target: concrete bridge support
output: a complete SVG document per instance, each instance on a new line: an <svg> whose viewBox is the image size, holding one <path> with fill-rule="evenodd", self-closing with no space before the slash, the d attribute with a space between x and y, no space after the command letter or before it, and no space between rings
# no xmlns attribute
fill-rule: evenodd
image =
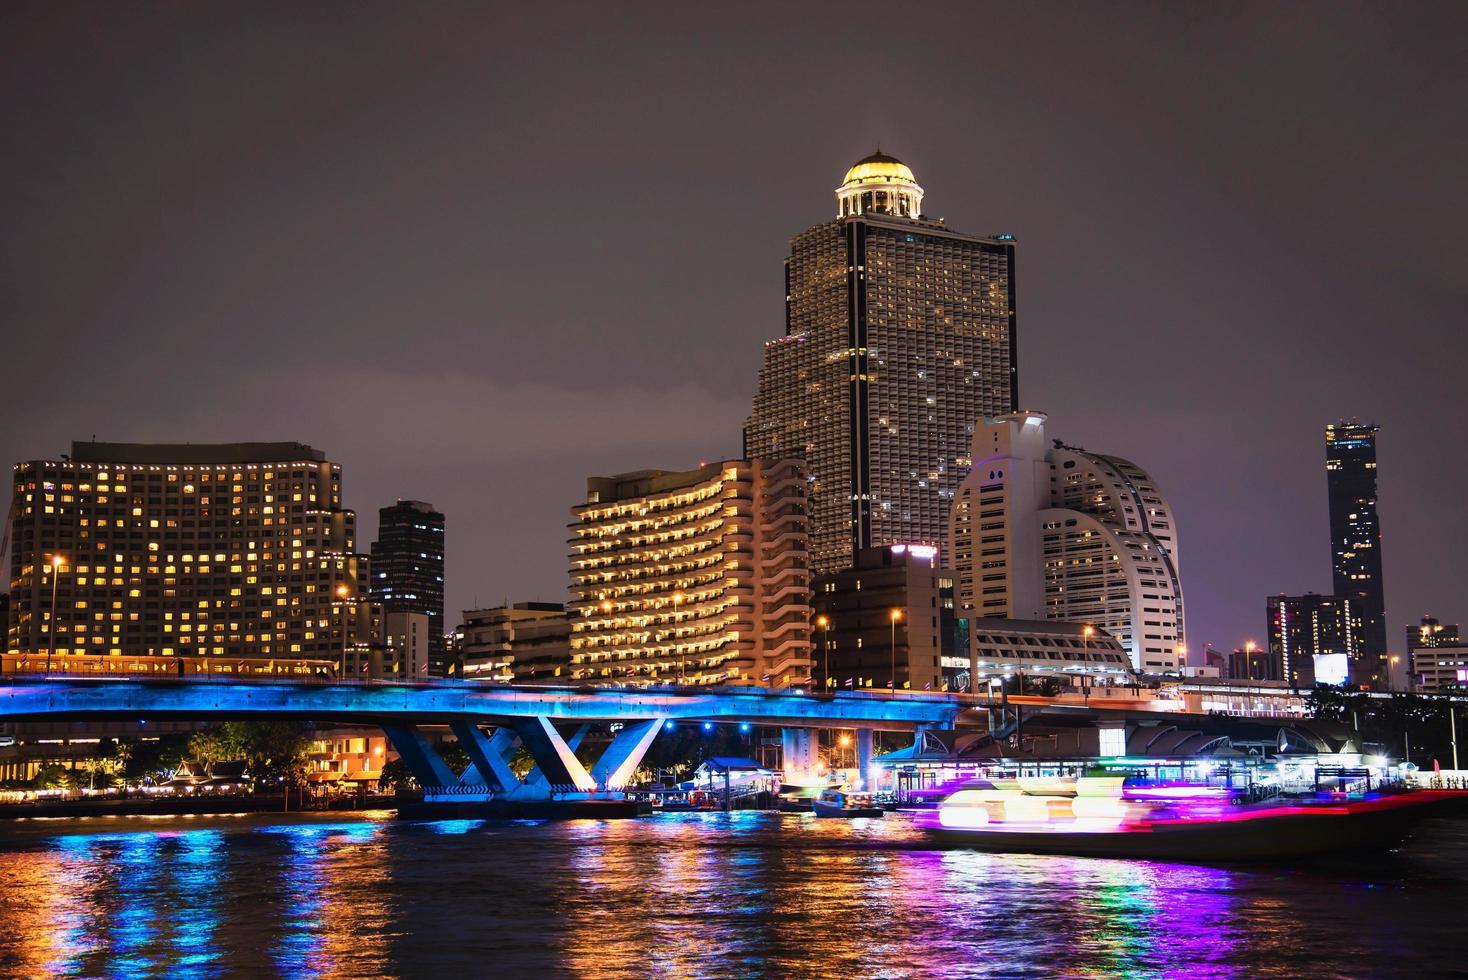
<svg viewBox="0 0 1468 980"><path fill-rule="evenodd" d="M414 725L383 725L384 732L425 791L425 800L465 800L494 798L521 801L543 801L558 798L598 799L620 796L664 723L663 717L626 722L589 771L574 754L591 725L582 723L569 739L564 738L547 716L504 719L489 736L472 722L454 722L450 726L458 743L464 748L471 762L462 775L455 776L423 731ZM522 744L537 762L524 780L517 778L508 763L513 754Z"/></svg>
<svg viewBox="0 0 1468 980"><path fill-rule="evenodd" d="M860 788L865 791L871 791L874 787L874 778L875 774L873 765L874 749L874 730L870 728L857 728L856 733L856 752L857 768L860 775Z"/></svg>
<svg viewBox="0 0 1468 980"><path fill-rule="evenodd" d="M788 781L795 781L807 778L815 773L818 761L815 734L811 729L785 728L781 730L782 764L783 776Z"/></svg>

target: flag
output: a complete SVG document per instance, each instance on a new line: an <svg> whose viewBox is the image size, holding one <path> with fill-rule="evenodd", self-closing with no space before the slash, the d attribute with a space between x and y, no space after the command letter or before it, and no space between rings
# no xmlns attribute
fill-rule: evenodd
<svg viewBox="0 0 1468 980"><path fill-rule="evenodd" d="M772 679L773 675L767 672L762 675L762 681L768 682Z"/></svg>
<svg viewBox="0 0 1468 980"><path fill-rule="evenodd" d="M925 683L924 690L932 690L932 683L933 682L929 681Z"/></svg>
<svg viewBox="0 0 1468 980"><path fill-rule="evenodd" d="M849 688L853 687L853 679L849 677L845 680L844 685L845 687Z"/></svg>

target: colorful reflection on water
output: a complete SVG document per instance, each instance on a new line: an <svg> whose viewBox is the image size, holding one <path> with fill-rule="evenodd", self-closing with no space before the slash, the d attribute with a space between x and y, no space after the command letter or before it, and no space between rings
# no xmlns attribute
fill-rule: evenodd
<svg viewBox="0 0 1468 980"><path fill-rule="evenodd" d="M802 816L745 813L672 815L637 821L560 823L457 821L399 825L389 819L231 818L204 820L27 821L0 830L0 976L396 976L438 974L633 976L1040 976L1215 977L1448 972L1468 883L1468 830L1462 822L1429 823L1431 858L1391 857L1363 867L1225 868L931 849L921 830L904 819L831 821Z"/></svg>

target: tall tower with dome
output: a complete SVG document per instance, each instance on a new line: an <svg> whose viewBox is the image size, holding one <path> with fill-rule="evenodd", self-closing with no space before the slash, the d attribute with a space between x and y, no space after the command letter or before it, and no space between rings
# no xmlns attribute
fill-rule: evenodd
<svg viewBox="0 0 1468 980"><path fill-rule="evenodd" d="M948 516L957 487L969 469L972 435L983 419L1017 411L1015 243L1011 235L977 236L957 232L922 212L924 193L909 165L879 150L853 164L836 190L837 216L795 236L785 266L786 319L784 336L766 343L756 396L744 432L744 452L750 458L804 457L810 469L811 567L817 574L849 567L856 549L891 544L932 544L947 554Z"/></svg>

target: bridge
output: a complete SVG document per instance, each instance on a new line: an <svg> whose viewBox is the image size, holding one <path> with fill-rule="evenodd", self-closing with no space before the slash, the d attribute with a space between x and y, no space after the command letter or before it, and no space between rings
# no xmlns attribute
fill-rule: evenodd
<svg viewBox="0 0 1468 980"><path fill-rule="evenodd" d="M869 771L874 731L919 731L954 728L965 715L988 701L940 694L846 692L827 694L753 688L690 689L686 688L628 689L496 686L460 681L404 683L383 682L243 681L233 678L74 678L11 676L0 682L0 721L296 719L380 726L431 800L488 800L619 799L660 730L670 722L744 722L783 729L787 754L809 755L811 729L856 729L860 771ZM422 728L428 725L447 725L471 761L461 776L455 776ZM619 726L596 762L588 768L574 754L594 722ZM509 759L523 745L536 765L523 780L510 769ZM988 715L981 710L967 723L988 724Z"/></svg>

